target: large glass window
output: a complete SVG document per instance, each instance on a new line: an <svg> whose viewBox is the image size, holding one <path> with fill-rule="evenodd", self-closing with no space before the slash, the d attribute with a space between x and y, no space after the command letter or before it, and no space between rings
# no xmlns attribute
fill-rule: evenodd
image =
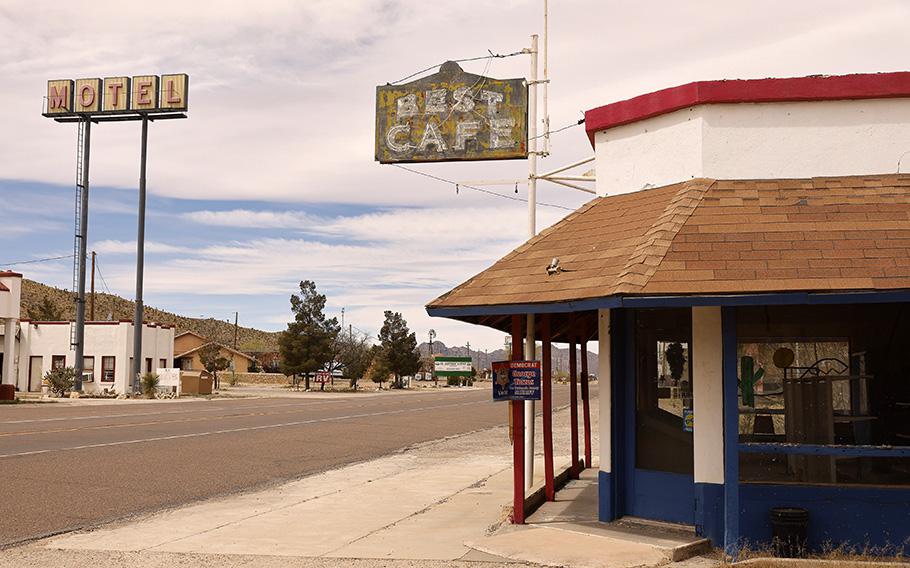
<svg viewBox="0 0 910 568"><path fill-rule="evenodd" d="M857 485L910 485L910 388L910 358L906 355L910 339L910 313L905 315L903 305L875 305L867 306L783 306L771 308L742 308L738 310L738 350L740 470L743 482L758 482Z"/></svg>

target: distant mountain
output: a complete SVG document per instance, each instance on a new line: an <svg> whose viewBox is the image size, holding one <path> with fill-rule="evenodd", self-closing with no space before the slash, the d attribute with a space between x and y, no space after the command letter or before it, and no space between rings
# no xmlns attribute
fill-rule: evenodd
<svg viewBox="0 0 910 568"><path fill-rule="evenodd" d="M450 347L435 339L433 345L433 351L435 355L464 357L471 356L475 367L479 369L490 368L490 364L495 361L509 360L509 353L503 348L492 351L479 351L475 349L468 350L467 346L454 346ZM553 345L552 351L553 359L553 373L567 372L569 368L569 349ZM597 375L598 355L589 351L587 354L589 375ZM427 357L429 352L429 342L423 342L417 347L422 357Z"/></svg>
<svg viewBox="0 0 910 568"><path fill-rule="evenodd" d="M75 320L75 304L73 294L68 291L23 278L21 307L23 318L35 320ZM234 328L232 323L211 318L189 318L147 306L144 307L144 321L176 326L177 333L192 331L210 339L229 345L233 344ZM95 292L95 319L103 321L110 320L134 320L135 302L115 295ZM239 326L237 330L238 334L238 349L250 353L278 351L278 333ZM86 318L89 319L91 302L89 294L86 296Z"/></svg>

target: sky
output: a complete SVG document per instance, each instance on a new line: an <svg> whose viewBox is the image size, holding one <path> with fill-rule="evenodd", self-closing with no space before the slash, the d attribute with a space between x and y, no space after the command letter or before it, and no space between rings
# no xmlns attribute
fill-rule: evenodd
<svg viewBox="0 0 910 568"><path fill-rule="evenodd" d="M446 60L516 52L529 45L531 33L542 33L542 0L423 2L412 0L159 1L154 12L137 2L0 0L0 267L15 269L29 278L64 288L72 287L72 259L24 264L13 263L72 254L76 129L40 116L47 79L174 73L190 74L189 119L152 123L149 138L145 304L189 316L232 320L235 310L242 325L280 331L291 317L289 299L301 279L312 279L328 299L326 312L367 333L376 334L386 309L400 311L421 340L432 327L445 344L495 349L504 343L501 332L427 316L423 305L492 264L527 239L527 203L465 190L374 161L375 88ZM707 79L778 77L908 70L910 3L903 0L771 0L605 1L555 0L550 3L550 120L553 129L577 123L585 110L669 86ZM133 298L140 126L132 122L96 125L92 132L89 249L98 253L98 289ZM527 179L526 162L525 161L417 165L414 169L450 180ZM588 200L590 195L557 186L540 185L537 229L545 228ZM551 170L594 153L580 125L553 135L552 153L539 167ZM464 70L503 79L529 76L528 56L463 63ZM526 198L523 185L490 188L509 197Z"/></svg>

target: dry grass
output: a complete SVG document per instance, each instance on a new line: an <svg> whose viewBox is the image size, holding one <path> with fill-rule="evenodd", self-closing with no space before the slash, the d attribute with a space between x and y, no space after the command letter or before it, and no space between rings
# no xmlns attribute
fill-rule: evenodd
<svg viewBox="0 0 910 568"><path fill-rule="evenodd" d="M876 566L893 566L897 564L910 564L910 559L907 555L907 543L896 545L875 546L870 544L860 545L834 544L827 541L818 552L809 552L804 559L797 560L774 558L774 548L769 544L759 545L747 543L740 550L737 563L725 560L724 565L741 565L756 568L777 568L785 566L819 566L845 568L868 568Z"/></svg>

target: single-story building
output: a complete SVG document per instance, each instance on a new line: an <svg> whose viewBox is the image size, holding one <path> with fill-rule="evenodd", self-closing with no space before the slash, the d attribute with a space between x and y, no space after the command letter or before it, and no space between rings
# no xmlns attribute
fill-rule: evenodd
<svg viewBox="0 0 910 568"><path fill-rule="evenodd" d="M75 366L75 354L71 347L71 332L73 321L36 321L19 318L21 274L0 271L0 282L7 291L0 290L0 297L9 293L8 301L16 310L6 312L5 325L0 326L0 355L3 383L15 385L19 392L41 392L43 375L53 368ZM99 322L86 322L85 333L83 391L87 393L101 392L105 389L119 393L129 392L134 326L132 321L103 321ZM171 368L173 364L174 327L146 322L143 326L143 372L152 372L159 368Z"/></svg>
<svg viewBox="0 0 910 568"><path fill-rule="evenodd" d="M428 313L495 328L521 341L528 315L534 315L534 335L545 343L597 341L599 356L599 520L606 522L629 516L686 524L727 550L771 540L770 508L797 507L809 510L809 546L816 548L828 543L863 546L910 545L910 358L910 174L901 173L910 159L910 72L690 83L587 111L586 131L595 149L598 197L427 306Z"/></svg>
<svg viewBox="0 0 910 568"><path fill-rule="evenodd" d="M186 331L177 335L174 340L175 359L175 365L182 370L201 370L205 368L199 356L203 348L214 343L218 346L220 355L229 361L228 370L240 373L248 373L255 360L252 356L218 342L211 341L201 335L191 331Z"/></svg>

